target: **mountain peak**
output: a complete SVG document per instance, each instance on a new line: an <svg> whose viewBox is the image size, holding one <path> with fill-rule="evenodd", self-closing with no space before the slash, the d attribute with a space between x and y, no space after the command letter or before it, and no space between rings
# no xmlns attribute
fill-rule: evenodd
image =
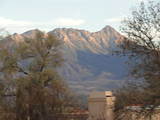
<svg viewBox="0 0 160 120"><path fill-rule="evenodd" d="M35 37L35 36L38 32L42 32L38 29L32 29L34 30L30 30L28 31L23 33L22 36L26 37L30 37L31 38Z"/></svg>
<svg viewBox="0 0 160 120"><path fill-rule="evenodd" d="M23 38L20 34L16 33L15 33L11 36L12 40L13 40L17 43L24 41L23 40Z"/></svg>
<svg viewBox="0 0 160 120"><path fill-rule="evenodd" d="M111 32L116 31L114 28L108 25L107 25L100 31L113 31Z"/></svg>
<svg viewBox="0 0 160 120"><path fill-rule="evenodd" d="M71 28L58 28L54 29L54 30L49 32L49 33L54 32L66 32L64 33L68 32L66 33L71 32L82 32L91 33L89 31L81 29Z"/></svg>

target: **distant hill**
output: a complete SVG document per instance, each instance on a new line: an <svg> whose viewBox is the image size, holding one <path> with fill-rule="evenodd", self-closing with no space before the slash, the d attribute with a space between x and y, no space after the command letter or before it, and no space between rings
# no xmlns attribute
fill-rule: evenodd
<svg viewBox="0 0 160 120"><path fill-rule="evenodd" d="M90 91L97 90L104 90L116 88L123 84L124 80L127 79L126 77L128 73L128 69L126 63L125 65L125 61L129 58L112 55L112 51L118 50L119 48L117 46L119 43L121 37L123 37L123 36L110 26L106 26L101 30L97 32L90 32L88 31L69 28L58 28L51 31L49 33L54 35L59 39L63 41L62 51L64 56L65 61L64 65L60 68L58 70L59 72L68 83L70 87L81 93L85 93L85 94ZM24 37L34 37L35 35L39 30L31 30L21 34L13 34L12 36L14 40L6 41L1 41L1 43L5 44L11 47L15 44L19 42L24 40Z"/></svg>

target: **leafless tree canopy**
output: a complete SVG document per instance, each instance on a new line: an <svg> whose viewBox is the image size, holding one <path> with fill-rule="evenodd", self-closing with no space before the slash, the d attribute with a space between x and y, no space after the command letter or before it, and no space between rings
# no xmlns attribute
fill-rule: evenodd
<svg viewBox="0 0 160 120"><path fill-rule="evenodd" d="M126 84L124 89L120 89L117 93L117 113L123 113L125 109L124 108L128 105L138 105L142 107L143 108L140 113L144 113L145 109L149 107L149 111L150 110L154 111L160 104L160 3L158 2L151 2L151 1L147 3L142 2L139 7L134 9L132 12L131 16L123 21L122 24L121 29L125 36L126 37L122 40L122 44L120 45L121 51L119 52L130 57L129 61L131 68L131 75L135 77L138 80L143 80L143 82L135 81L131 84L127 85ZM146 114L152 112L146 112L145 110Z"/></svg>

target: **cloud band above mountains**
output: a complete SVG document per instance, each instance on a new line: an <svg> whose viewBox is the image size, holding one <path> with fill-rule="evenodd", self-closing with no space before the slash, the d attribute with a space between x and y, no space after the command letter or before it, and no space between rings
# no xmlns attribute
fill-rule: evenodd
<svg viewBox="0 0 160 120"><path fill-rule="evenodd" d="M58 18L54 20L46 22L34 22L30 21L16 20L6 18L2 17L0 17L0 27L3 28L4 28L9 31L18 32L28 30L26 29L40 28L42 27L47 29L48 28L55 26L58 27L71 27L78 26L84 24L85 24L85 20L81 19L65 18Z"/></svg>

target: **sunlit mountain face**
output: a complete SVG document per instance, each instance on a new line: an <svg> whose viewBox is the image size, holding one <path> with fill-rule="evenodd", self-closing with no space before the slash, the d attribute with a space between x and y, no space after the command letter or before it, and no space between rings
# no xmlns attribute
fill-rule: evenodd
<svg viewBox="0 0 160 120"><path fill-rule="evenodd" d="M106 26L101 30L97 32L90 32L88 31L69 28L58 28L51 31L48 33L52 34L62 41L63 44L61 49L62 49L63 56L65 61L61 68L57 69L60 74L67 82L71 88L80 93L86 94L91 91L96 90L109 90L117 88L121 86L126 79L128 79L127 74L128 76L128 69L126 64L125 63L127 59L128 61L128 57L121 57L117 55L113 55L114 51L118 50L119 48L117 46L123 36L110 26ZM9 45L11 47L15 44L24 40L24 37L34 37L35 35L39 30L31 30L21 34L13 34L12 37L15 40L5 41L1 42L1 43Z"/></svg>

